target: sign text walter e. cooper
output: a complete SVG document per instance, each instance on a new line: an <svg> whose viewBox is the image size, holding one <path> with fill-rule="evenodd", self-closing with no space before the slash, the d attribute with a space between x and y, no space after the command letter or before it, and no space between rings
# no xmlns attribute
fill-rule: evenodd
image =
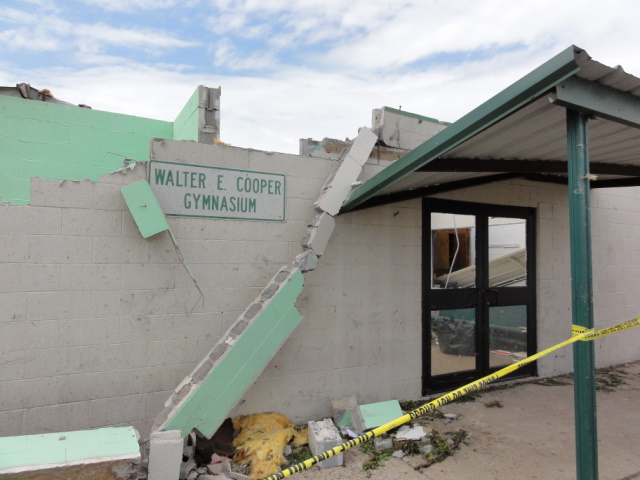
<svg viewBox="0 0 640 480"><path fill-rule="evenodd" d="M172 216L203 217L273 221L285 221L286 181L285 175L169 162L151 161L149 165L149 183L165 214Z"/></svg>

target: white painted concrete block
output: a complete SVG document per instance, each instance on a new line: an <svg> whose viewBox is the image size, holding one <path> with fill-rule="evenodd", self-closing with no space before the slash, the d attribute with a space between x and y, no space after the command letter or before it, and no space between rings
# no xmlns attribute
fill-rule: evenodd
<svg viewBox="0 0 640 480"><path fill-rule="evenodd" d="M313 223L310 227L308 238L303 241L303 247L312 249L318 258L322 256L335 227L335 221L332 216L325 212L316 216Z"/></svg>
<svg viewBox="0 0 640 480"><path fill-rule="evenodd" d="M149 480L175 480L179 478L183 449L183 440L180 431L174 430L162 431L152 432L150 438L150 447L148 477Z"/></svg>
<svg viewBox="0 0 640 480"><path fill-rule="evenodd" d="M316 208L335 216L339 211L344 201L348 196L352 189L352 184L357 181L362 171L362 167L366 162L377 140L377 136L370 130L363 127L342 160L338 164L337 169L327 181L320 195L314 204Z"/></svg>
<svg viewBox="0 0 640 480"><path fill-rule="evenodd" d="M343 442L339 432L331 419L323 419L325 420L315 422L311 420L308 424L309 440L309 447L314 456L324 452L342 444ZM319 468L327 468L341 466L343 465L343 454L340 453L318 463Z"/></svg>

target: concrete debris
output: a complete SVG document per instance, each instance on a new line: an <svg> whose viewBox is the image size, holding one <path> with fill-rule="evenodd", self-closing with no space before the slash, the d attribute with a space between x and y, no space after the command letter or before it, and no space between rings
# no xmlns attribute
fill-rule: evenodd
<svg viewBox="0 0 640 480"><path fill-rule="evenodd" d="M447 439L446 443L451 446L452 446L456 443L455 442L453 439L449 438L450 439Z"/></svg>
<svg viewBox="0 0 640 480"><path fill-rule="evenodd" d="M332 401L333 419L337 427L351 427L353 426L351 417L353 412L358 406L357 400L354 394L352 396L342 399Z"/></svg>
<svg viewBox="0 0 640 480"><path fill-rule="evenodd" d="M389 438L375 437L374 440L374 446L379 450L386 450L392 448L393 448L393 439Z"/></svg>
<svg viewBox="0 0 640 480"><path fill-rule="evenodd" d="M402 411L398 400L391 400L389 401L381 402L365 405L358 406L354 411L352 417L353 425L357 432L362 432L383 425L402 416Z"/></svg>
<svg viewBox="0 0 640 480"><path fill-rule="evenodd" d="M224 460L217 463L214 463L207 465L207 471L212 474L218 475L221 474L225 474L231 472L231 468L230 463L228 459L224 458Z"/></svg>
<svg viewBox="0 0 640 480"><path fill-rule="evenodd" d="M180 466L179 479L190 479L191 473L196 473L196 477L198 472L194 472L198 466L193 458L189 458L185 461L181 462ZM151 480L156 480L152 478Z"/></svg>
<svg viewBox="0 0 640 480"><path fill-rule="evenodd" d="M314 251L310 249L306 249L301 253L297 255L293 264L293 265L297 267L304 273L314 270L317 267L318 257Z"/></svg>
<svg viewBox="0 0 640 480"><path fill-rule="evenodd" d="M308 229L307 233L303 239L302 244L303 248L312 250L317 257L321 257L324 252L326 247L335 227L335 221L333 217L327 213L322 213L315 216Z"/></svg>
<svg viewBox="0 0 640 480"><path fill-rule="evenodd" d="M403 451L402 450L398 450L394 452L393 452L392 456L395 458L401 459L405 457L405 455Z"/></svg>
<svg viewBox="0 0 640 480"><path fill-rule="evenodd" d="M419 452L423 454L428 454L432 453L434 449L433 445L426 445L419 447Z"/></svg>
<svg viewBox="0 0 640 480"><path fill-rule="evenodd" d="M290 456L292 453L292 449L291 445L285 445L283 452L284 455L286 456Z"/></svg>
<svg viewBox="0 0 640 480"><path fill-rule="evenodd" d="M352 190L352 183L356 182L362 171L363 166L369 158L370 154L378 139L377 137L370 129L363 127L354 141L352 145L348 147L343 151L342 156L332 174L324 185L318 198L314 204L317 210L322 211L334 216L338 214L342 205Z"/></svg>
<svg viewBox="0 0 640 480"><path fill-rule="evenodd" d="M426 434L422 426L418 425L414 427L411 427L407 425L402 425L399 429L396 435L396 440L420 440Z"/></svg>
<svg viewBox="0 0 640 480"><path fill-rule="evenodd" d="M317 455L342 444L343 441L338 430L331 419L323 419L325 420L315 422L310 420L309 424L309 447L313 455ZM319 468L326 468L339 466L343 466L343 453L339 454L318 463Z"/></svg>
<svg viewBox="0 0 640 480"><path fill-rule="evenodd" d="M184 442L180 431L174 430L167 431L162 431L152 432L150 436L149 475L149 480L174 480L180 477L181 465Z"/></svg>
<svg viewBox="0 0 640 480"><path fill-rule="evenodd" d="M445 419L454 420L455 420L459 417L458 416L457 414L449 413L445 413L444 416Z"/></svg>

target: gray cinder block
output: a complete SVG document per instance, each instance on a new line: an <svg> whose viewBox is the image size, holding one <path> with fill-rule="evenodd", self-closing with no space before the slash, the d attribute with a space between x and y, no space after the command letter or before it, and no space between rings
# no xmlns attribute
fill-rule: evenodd
<svg viewBox="0 0 640 480"><path fill-rule="evenodd" d="M343 441L337 429L331 419L326 419L317 422L311 421L308 423L309 429L309 446L314 456L317 455L342 444ZM318 463L319 468L326 468L339 466L343 466L343 454L341 453Z"/></svg>
<svg viewBox="0 0 640 480"><path fill-rule="evenodd" d="M174 430L152 432L150 438L149 469L148 480L174 480L179 478L180 468L182 460L183 448L184 443L180 431Z"/></svg>

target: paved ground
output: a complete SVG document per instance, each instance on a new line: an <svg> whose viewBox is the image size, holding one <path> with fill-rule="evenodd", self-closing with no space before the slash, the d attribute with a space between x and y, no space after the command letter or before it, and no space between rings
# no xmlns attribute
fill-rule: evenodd
<svg viewBox="0 0 640 480"><path fill-rule="evenodd" d="M345 467L321 470L317 467L294 475L292 479L323 480L357 480L374 479L431 480L502 479L509 478L562 480L576 478L575 461L573 398L573 385L570 378L560 378L555 381L522 384L501 390L481 390L474 402L450 404L442 408L442 412L459 414L458 418L446 425L442 419L425 420L424 424L443 434L448 431L463 430L469 434L468 445L461 445L457 452L443 461L424 468L413 468L425 464L425 459L416 455L401 460L393 458L385 460L382 466L365 472L361 465L371 457L357 447L345 453ZM623 480L640 478L640 362L617 367L599 374L599 383L602 388L597 394L598 412L599 472L601 480Z"/></svg>

